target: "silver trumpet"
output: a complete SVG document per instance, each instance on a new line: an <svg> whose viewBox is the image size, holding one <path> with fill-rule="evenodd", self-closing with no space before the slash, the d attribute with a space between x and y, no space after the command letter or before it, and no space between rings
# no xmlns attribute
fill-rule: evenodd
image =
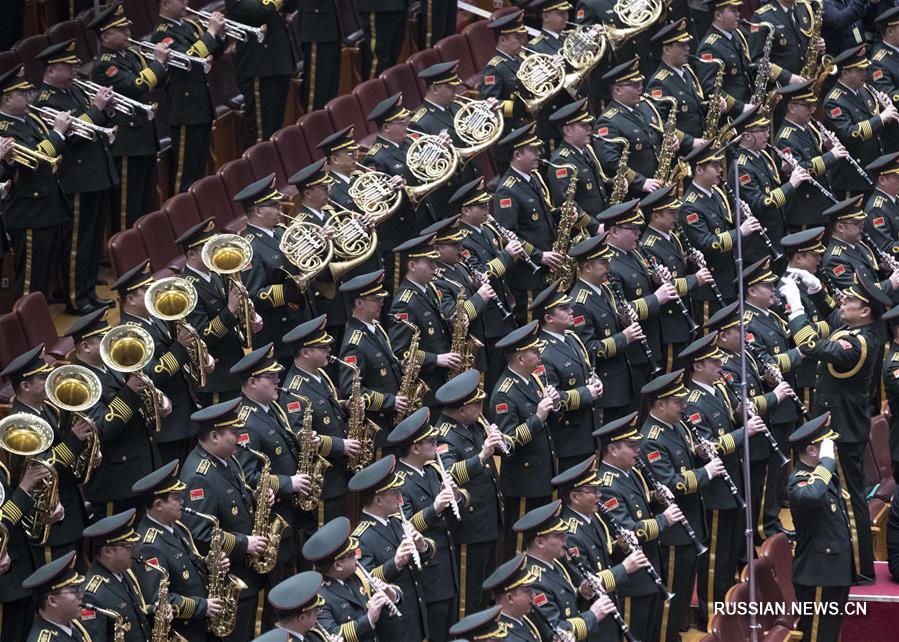
<svg viewBox="0 0 899 642"><path fill-rule="evenodd" d="M107 143L112 144L115 140L117 133L117 125L110 128L103 127L80 119L73 115L67 135L77 136L86 140L92 141L96 140L98 135L106 139ZM41 118L48 126L52 128L56 117L60 114L60 110L54 109L55 108L31 106L31 110L39 114Z"/></svg>
<svg viewBox="0 0 899 642"><path fill-rule="evenodd" d="M146 104L123 95L119 93L113 92L110 106L116 111L124 115L132 116L138 111L143 111L149 121L155 117L156 103ZM92 100L98 91L106 87L94 82L75 78L72 83L78 87Z"/></svg>
<svg viewBox="0 0 899 642"><path fill-rule="evenodd" d="M231 20L225 19L225 33L227 37L240 42L246 42L251 34L260 43L264 42L267 26L255 27L250 26ZM195 16L208 28L208 23L211 16L210 12L196 10L186 6L187 12Z"/></svg>
<svg viewBox="0 0 899 642"><path fill-rule="evenodd" d="M209 58L191 56L185 53L170 49L167 64L174 68L189 71L194 64L201 65L204 72L208 74L211 66ZM135 51L150 61L155 60L155 52L156 44L148 41L139 41L129 38L129 42L136 47Z"/></svg>

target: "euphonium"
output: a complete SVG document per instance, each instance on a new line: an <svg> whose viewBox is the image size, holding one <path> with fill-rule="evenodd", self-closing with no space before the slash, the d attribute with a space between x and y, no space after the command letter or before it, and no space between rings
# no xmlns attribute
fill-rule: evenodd
<svg viewBox="0 0 899 642"><path fill-rule="evenodd" d="M326 459L318 454L313 442L313 408L311 400L290 390L290 394L300 401L304 411L302 427L296 435L299 455L298 460L297 475L309 475L311 479L311 485L309 493L304 496L297 494L292 495L294 505L304 511L312 511L317 507L320 501L324 483L323 475L325 470L332 465Z"/></svg>
<svg viewBox="0 0 899 642"><path fill-rule="evenodd" d="M373 462L375 453L375 445L374 436L381 428L365 415L365 400L362 393L361 384L361 372L358 366L332 356L331 359L353 370L353 377L350 396L347 402L348 417L347 422L347 438L357 440L360 444L360 454L348 457L348 467L353 473L358 472Z"/></svg>
<svg viewBox="0 0 899 642"><path fill-rule="evenodd" d="M301 221L293 221L286 229L279 244L279 248L289 262L297 268L299 274L287 274L303 289L308 282L323 271L327 267L334 255L334 246L331 240L325 236L323 228L314 223Z"/></svg>
<svg viewBox="0 0 899 642"><path fill-rule="evenodd" d="M483 346L482 342L469 334L469 319L465 310L466 292L465 288L462 284L442 276L444 279L456 286L458 290L451 322L452 331L450 352L458 353L462 359L459 368L451 368L447 378L451 378L473 367L477 350Z"/></svg>
<svg viewBox="0 0 899 642"><path fill-rule="evenodd" d="M48 376L45 383L45 388L49 401L67 415L60 417L60 425L63 432L67 432L76 419L84 420L91 429L83 449L76 457L73 473L82 484L88 484L93 471L93 463L100 449L99 436L95 422L83 413L99 402L102 392L102 385L98 376L86 367L70 364L57 367Z"/></svg>
<svg viewBox="0 0 899 642"><path fill-rule="evenodd" d="M407 150L405 159L408 169L415 178L421 181L421 185L405 186L404 190L411 203L416 204L420 202L435 190L450 180L460 165L460 155L451 142L439 136L419 133Z"/></svg>
<svg viewBox="0 0 899 642"><path fill-rule="evenodd" d="M182 511L213 523L208 556L208 597L221 600L223 608L219 616L208 619L206 626L208 631L215 636L222 638L227 637L234 629L236 625L237 605L240 592L249 587L242 580L233 574L226 575L222 561L223 557L224 533L219 524L219 520L215 516L200 512L184 506Z"/></svg>
<svg viewBox="0 0 899 642"><path fill-rule="evenodd" d="M520 97L530 113L535 116L550 99L562 89L566 79L565 64L561 56L544 54L524 48L523 58L516 77L523 88L530 94L533 98Z"/></svg>
<svg viewBox="0 0 899 642"><path fill-rule="evenodd" d="M17 487L28 467L37 466L45 468L48 473L32 490L32 508L21 520L24 531L34 545L44 545L48 539L50 528L49 518L59 503L58 474L53 464L53 459L46 460L36 457L53 446L54 433L48 422L37 416L27 413L17 413L0 420L0 461L9 471L9 487Z"/></svg>
<svg viewBox="0 0 899 642"><path fill-rule="evenodd" d="M272 490L271 463L269 458L263 453L241 444L237 444L262 461L258 484L254 492L255 504L254 523L251 536L266 537L267 541L266 548L260 553L250 557L250 566L259 573L264 574L270 572L275 566L282 531L289 524L278 514L269 524L268 518L271 510L267 500L269 490Z"/></svg>
<svg viewBox="0 0 899 642"><path fill-rule="evenodd" d="M206 386L207 380L206 365L208 358L208 348L198 332L185 320L197 304L198 296L195 288L191 282L181 277L168 277L153 282L146 290L144 299L145 306L151 315L172 324L174 332L183 327L191 336L191 343L188 349L190 362L186 369L191 378L202 388Z"/></svg>
<svg viewBox="0 0 899 642"><path fill-rule="evenodd" d="M403 358L402 365L403 376L396 396L405 396L407 400L406 410L402 413L397 412L394 420L398 423L421 407L424 396L428 389L428 385L419 380L419 374L422 364L417 355L420 338L421 329L417 326L398 316L394 315L396 321L407 326L412 333L409 347Z"/></svg>
<svg viewBox="0 0 899 642"><path fill-rule="evenodd" d="M107 368L123 373L129 373L139 378L146 388L141 392L142 400L141 413L145 421L154 427L156 432L161 431L163 399L162 393L158 390L148 376L140 371L152 360L155 349L154 341L145 329L132 325L121 325L113 328L106 333L101 341L100 348L101 359Z"/></svg>
<svg viewBox="0 0 899 642"><path fill-rule="evenodd" d="M231 288L236 288L240 296L240 302L237 312L237 330L243 344L248 350L253 350L252 329L252 323L256 315L253 302L240 278L240 273L252 262L253 252L252 245L245 239L239 235L233 234L219 234L212 238L204 244L201 254L202 261L209 270L224 276Z"/></svg>
<svg viewBox="0 0 899 642"><path fill-rule="evenodd" d="M354 177L348 189L348 193L354 204L361 212L372 215L377 225L390 217L398 209L402 202L404 191L393 185L393 177L357 163L360 168L365 171L354 172Z"/></svg>
<svg viewBox="0 0 899 642"><path fill-rule="evenodd" d="M501 112L498 108L490 106L486 101L470 99L461 94L456 97L456 102L462 104L453 119L454 130L459 139L468 146L457 150L462 159L469 158L485 150L497 142L502 134L504 126L504 120Z"/></svg>

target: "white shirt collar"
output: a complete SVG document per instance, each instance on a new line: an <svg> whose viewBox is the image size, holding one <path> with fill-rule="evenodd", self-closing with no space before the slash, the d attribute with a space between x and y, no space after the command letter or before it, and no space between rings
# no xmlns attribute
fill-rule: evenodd
<svg viewBox="0 0 899 642"><path fill-rule="evenodd" d="M610 463L606 462L605 461L606 465L607 465L617 470L625 476L625 477L629 477L629 471L626 471Z"/></svg>
<svg viewBox="0 0 899 642"><path fill-rule="evenodd" d="M565 342L565 336L545 329L543 331L560 341Z"/></svg>
<svg viewBox="0 0 899 642"><path fill-rule="evenodd" d="M334 170L330 170L330 174L337 177L345 183L350 183L351 181L350 177L343 174Z"/></svg>
<svg viewBox="0 0 899 642"><path fill-rule="evenodd" d="M875 188L877 192L882 195L886 198L890 200L890 202L894 203L896 202L896 198L895 197L890 195L878 188Z"/></svg>
<svg viewBox="0 0 899 642"><path fill-rule="evenodd" d="M428 99L425 99L425 103L426 102L433 107L441 112L446 111L446 108Z"/></svg>
<svg viewBox="0 0 899 642"><path fill-rule="evenodd" d="M655 414L650 413L650 416L656 421L667 427L672 427L672 425L660 419L654 415Z"/></svg>
<svg viewBox="0 0 899 642"><path fill-rule="evenodd" d="M320 375L309 372L302 368L299 368L301 371L317 382L321 382L321 378Z"/></svg>
<svg viewBox="0 0 899 642"><path fill-rule="evenodd" d="M261 227L255 225L247 222L247 226L261 231L271 237L274 237L274 230Z"/></svg>
<svg viewBox="0 0 899 642"><path fill-rule="evenodd" d="M373 333L377 332L376 331L376 327L374 324L366 322L360 319L357 319L364 324L367 329Z"/></svg>
<svg viewBox="0 0 899 642"><path fill-rule="evenodd" d="M706 188L701 186L694 182L694 183L691 184L698 190L705 195L709 197L713 196L711 190L707 189Z"/></svg>
<svg viewBox="0 0 899 642"><path fill-rule="evenodd" d="M373 514L363 509L362 513L377 522L383 526L388 524L387 520L379 516Z"/></svg>
<svg viewBox="0 0 899 642"><path fill-rule="evenodd" d="M423 293L426 293L426 287L411 280L408 280L409 283L418 289Z"/></svg>
<svg viewBox="0 0 899 642"><path fill-rule="evenodd" d="M748 302L745 304L767 317L768 316L770 315L770 311L766 309L762 308L759 307Z"/></svg>
<svg viewBox="0 0 899 642"><path fill-rule="evenodd" d="M531 181L532 175L522 172L513 166L510 165L510 168L527 182Z"/></svg>
<svg viewBox="0 0 899 642"><path fill-rule="evenodd" d="M716 391L714 387L712 386L696 380L692 382L707 392L714 395Z"/></svg>
<svg viewBox="0 0 899 642"><path fill-rule="evenodd" d="M400 460L407 466L412 469L421 476L424 476L424 468L420 469L410 463L403 460Z"/></svg>
<svg viewBox="0 0 899 642"><path fill-rule="evenodd" d="M20 122L25 122L25 118L20 116L16 116L0 111L0 115L4 116L8 118L16 120Z"/></svg>
<svg viewBox="0 0 899 642"><path fill-rule="evenodd" d="M715 25L711 25L725 37L729 40L730 40L734 37L733 36L732 32L729 32Z"/></svg>
<svg viewBox="0 0 899 642"><path fill-rule="evenodd" d="M591 521L591 517L580 512L572 508L571 510L577 515L582 518L585 522L589 523Z"/></svg>
<svg viewBox="0 0 899 642"><path fill-rule="evenodd" d="M805 132L806 128L806 127L792 121L787 118L783 119L791 125Z"/></svg>
<svg viewBox="0 0 899 642"><path fill-rule="evenodd" d="M274 627L287 631L291 634L299 637L301 641L305 639L303 635L301 633L280 625L280 624L276 623Z"/></svg>
<svg viewBox="0 0 899 642"><path fill-rule="evenodd" d="M595 285L594 284L589 282L582 279L579 279L602 297L604 294L602 290L601 286Z"/></svg>
<svg viewBox="0 0 899 642"><path fill-rule="evenodd" d="M543 27L542 31L547 34L559 40L560 36L561 35L544 28Z"/></svg>
<svg viewBox="0 0 899 642"><path fill-rule="evenodd" d="M174 531L173 527L162 523L151 516L152 515L146 514L147 518L151 521L158 525L170 533L173 533Z"/></svg>
<svg viewBox="0 0 899 642"><path fill-rule="evenodd" d="M211 274L202 272L189 265L186 265L185 268L191 271L197 275L208 283L212 282L211 281Z"/></svg>
<svg viewBox="0 0 899 642"><path fill-rule="evenodd" d="M670 240L671 238L671 234L660 230L652 226L648 226L652 229L659 234L663 236L666 240Z"/></svg>

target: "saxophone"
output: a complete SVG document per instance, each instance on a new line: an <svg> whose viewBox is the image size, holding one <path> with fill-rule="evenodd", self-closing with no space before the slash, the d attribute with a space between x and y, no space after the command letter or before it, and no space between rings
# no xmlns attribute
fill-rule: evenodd
<svg viewBox="0 0 899 642"><path fill-rule="evenodd" d="M145 567L150 568L160 573L162 577L158 586L157 597L154 604L154 618L150 642L186 642L185 638L176 632L171 632L171 621L169 617L171 610L171 606L168 601L170 578L167 570L159 566L145 562Z"/></svg>
<svg viewBox="0 0 899 642"><path fill-rule="evenodd" d="M719 121L722 113L721 104L721 100L725 70L725 65L723 61L714 58L709 61L702 61L719 65L714 79L713 88L709 101L706 118L706 123L702 137L706 140L712 141L717 139L719 135Z"/></svg>
<svg viewBox="0 0 899 642"><path fill-rule="evenodd" d="M466 297L466 292L463 285L450 279L445 279L458 288L452 320L452 335L450 352L454 352L460 355L462 363L458 368L452 368L447 378L451 378L473 367L477 350L484 345L477 338L469 335L469 320L464 308Z"/></svg>
<svg viewBox="0 0 899 642"><path fill-rule="evenodd" d="M664 100L671 103L671 107L669 111L665 125L661 142L661 148L658 153L658 162L656 171L653 178L665 185L672 183L673 175L672 161L674 160L674 149L677 138L677 130L676 125L678 100L671 96L663 96L657 100Z"/></svg>
<svg viewBox="0 0 899 642"><path fill-rule="evenodd" d="M394 319L405 325L411 330L412 334L408 350L405 354L402 364L403 375L400 386L397 392L397 396L405 396L408 401L405 412L395 414L397 424L422 406L424 396L428 389L427 385L418 379L422 364L417 355L421 331L419 327L394 314Z"/></svg>
<svg viewBox="0 0 899 642"><path fill-rule="evenodd" d="M824 0L819 0L815 7L812 17L812 25L809 37L809 41L800 75L807 79L813 80L812 89L815 95L819 95L824 80L835 72L836 68L832 57L826 54L822 55L819 61L819 53L815 47L815 44L821 36L824 13Z"/></svg>
<svg viewBox="0 0 899 642"><path fill-rule="evenodd" d="M250 535L267 538L267 545L261 553L250 556L250 565L257 573L266 574L273 569L277 560L277 555L283 529L288 525L284 518L277 514L270 524L268 520L271 509L267 500L269 490L272 490L271 461L265 454L241 444L237 444L262 461L262 468L257 486L253 493L256 505L253 528Z"/></svg>
<svg viewBox="0 0 899 642"><path fill-rule="evenodd" d="M96 606L92 604L84 603L82 608L92 610L103 615L113 622L113 642L125 642L126 627L124 619L120 614L114 611Z"/></svg>
<svg viewBox="0 0 899 642"><path fill-rule="evenodd" d="M547 284L560 280L559 288L566 291L571 287L575 273L575 261L567 255L572 244L572 236L578 217L578 212L574 201L577 184L577 171L575 167L569 165L571 176L567 186L565 200L560 209L560 214L557 235L552 247L552 251L558 253L562 256L560 268L549 268L545 278Z"/></svg>
<svg viewBox="0 0 899 642"><path fill-rule="evenodd" d="M207 630L215 637L226 637L232 632L236 625L237 605L240 592L248 588L246 584L239 578L232 574L225 576L224 566L222 565L223 553L224 533L220 527L218 519L213 516L184 506L183 511L206 520L212 523L212 535L207 559L210 560L209 567L208 598L221 600L223 606L221 615L207 620Z"/></svg>
<svg viewBox="0 0 899 642"><path fill-rule="evenodd" d="M348 457L348 468L355 473L368 466L374 460L375 450L374 436L381 428L365 415L365 402L361 388L361 371L357 366L332 356L331 359L353 370L353 379L350 397L347 401L348 416L347 423L347 439L357 440L360 444L360 453L356 456Z"/></svg>
<svg viewBox="0 0 899 642"><path fill-rule="evenodd" d="M309 475L311 479L311 487L308 495L304 496L295 493L292 498L293 504L302 511L312 511L317 507L320 501L324 483L323 476L325 470L332 465L323 457L317 453L313 443L313 408L311 400L303 396L294 394L296 398L300 400L304 408L303 425L297 436L299 455L297 474Z"/></svg>
<svg viewBox="0 0 899 642"><path fill-rule="evenodd" d="M759 22L758 26L766 29L767 33L763 47L762 54L757 63L753 94L750 100L750 104L756 105L760 105L764 103L766 98L766 93L769 82L771 70L771 63L770 61L775 33L775 28L770 22Z"/></svg>
<svg viewBox="0 0 899 642"><path fill-rule="evenodd" d="M624 199L628 190L628 182L627 178L628 170L630 147L630 142L625 138L619 137L605 139L610 142L616 142L622 144L622 149L617 167L615 175L612 181L612 192L610 196L610 204L615 205L620 204Z"/></svg>

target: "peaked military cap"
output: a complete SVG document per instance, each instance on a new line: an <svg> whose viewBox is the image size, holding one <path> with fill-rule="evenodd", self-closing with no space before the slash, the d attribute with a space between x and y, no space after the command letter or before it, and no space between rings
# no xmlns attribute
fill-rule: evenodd
<svg viewBox="0 0 899 642"><path fill-rule="evenodd" d="M864 303L869 307L877 314L881 313L892 305L891 299L880 288L878 284L872 282L861 274L856 273L855 280L851 286L843 291L846 296L852 297L858 299Z"/></svg>
<svg viewBox="0 0 899 642"><path fill-rule="evenodd" d="M286 344L298 344L293 348L297 349L309 347L324 347L328 346L333 342L334 338L325 330L327 322L327 313L298 325L291 330L282 337L282 341Z"/></svg>
<svg viewBox="0 0 899 642"><path fill-rule="evenodd" d="M649 194L640 201L639 207L644 213L644 215L658 211L673 210L679 210L682 204L675 190L676 185L672 183L656 190Z"/></svg>
<svg viewBox="0 0 899 642"><path fill-rule="evenodd" d="M453 194L448 203L450 205L456 205L461 208L465 206L478 205L488 206L492 198L491 194L486 190L484 179L479 177L464 184Z"/></svg>
<svg viewBox="0 0 899 642"><path fill-rule="evenodd" d="M879 175L899 173L899 152L893 152L879 157L869 163L865 168L867 171L875 172ZM899 6L895 9L899 10Z"/></svg>
<svg viewBox="0 0 899 642"><path fill-rule="evenodd" d="M597 221L607 226L635 225L640 226L645 225L645 220L639 208L640 204L639 199L633 199L612 206L601 212L596 217Z"/></svg>
<svg viewBox="0 0 899 642"><path fill-rule="evenodd" d="M721 162L724 158L723 150L718 147L714 141L707 141L699 146L694 148L685 156L685 160L692 165L696 166L713 162Z"/></svg>
<svg viewBox="0 0 899 642"><path fill-rule="evenodd" d="M513 524L513 531L517 533L527 533L536 536L545 535L556 532L567 532L567 523L559 517L562 501L557 499L543 506L531 510Z"/></svg>
<svg viewBox="0 0 899 642"><path fill-rule="evenodd" d="M742 133L754 129L762 129L770 126L770 120L767 114L764 110L760 110L758 105L752 105L732 122L732 126L735 131Z"/></svg>
<svg viewBox="0 0 899 642"><path fill-rule="evenodd" d="M383 287L385 272L384 268L375 271L359 275L345 282L339 288L339 292L351 295L352 299L368 296L387 297L388 293Z"/></svg>
<svg viewBox="0 0 899 642"><path fill-rule="evenodd" d="M742 273L743 282L746 287L759 284L775 284L778 280L778 276L771 271L769 257L764 257L744 269Z"/></svg>
<svg viewBox="0 0 899 642"><path fill-rule="evenodd" d="M278 362L275 356L274 344L271 342L246 355L231 367L229 373L235 375L240 375L242 379L247 379L251 377L258 377L265 374L279 372L284 369Z"/></svg>
<svg viewBox="0 0 899 642"><path fill-rule="evenodd" d="M187 487L179 478L178 474L180 463L180 459L175 459L162 466L149 474L136 481L131 488L132 493L139 495L162 495L183 490Z"/></svg>
<svg viewBox="0 0 899 642"><path fill-rule="evenodd" d="M811 252L823 254L826 249L823 240L826 233L826 228L822 226L814 227L782 237L780 243L785 253L790 255L802 252Z"/></svg>
<svg viewBox="0 0 899 642"><path fill-rule="evenodd" d="M102 546L138 542L140 537L133 527L136 514L136 510L133 508L100 520L84 529L83 536L88 539L94 540L96 544Z"/></svg>
<svg viewBox="0 0 899 642"><path fill-rule="evenodd" d="M151 284L155 281L151 272L149 259L144 261L127 271L112 284L111 288L118 291L122 297L129 293Z"/></svg>
<svg viewBox="0 0 899 642"><path fill-rule="evenodd" d="M35 88L25 77L25 68L22 62L8 71L0 75L0 93L6 94L17 90L26 91Z"/></svg>
<svg viewBox="0 0 899 642"><path fill-rule="evenodd" d="M867 48L866 44L862 44L844 51L833 58L833 62L839 71L856 68L865 69L869 66L869 62L866 56Z"/></svg>
<svg viewBox="0 0 899 642"><path fill-rule="evenodd" d="M641 440L642 436L637 427L638 412L634 412L630 414L605 424L592 433L594 437L598 437L603 445L624 440L632 441Z"/></svg>
<svg viewBox="0 0 899 642"><path fill-rule="evenodd" d="M585 97L572 103L570 103L558 109L549 116L549 121L557 123L561 126L577 123L583 123L591 126L595 119L588 110L587 106L588 98Z"/></svg>
<svg viewBox="0 0 899 642"><path fill-rule="evenodd" d="M739 301L736 301L720 309L704 323L704 327L714 331L723 331L739 324L740 319L739 310Z"/></svg>
<svg viewBox="0 0 899 642"><path fill-rule="evenodd" d="M124 5L118 2L102 11L87 25L88 28L99 32L105 31L111 28L129 26L133 24L125 13Z"/></svg>
<svg viewBox="0 0 899 642"><path fill-rule="evenodd" d="M651 38L651 42L660 42L663 46L680 42L687 43L693 39L691 34L686 30L686 17L681 18L664 26L655 33Z"/></svg>
<svg viewBox="0 0 899 642"><path fill-rule="evenodd" d="M428 438L436 435L437 431L429 424L430 412L428 406L423 406L401 421L390 433L387 437L388 444L396 445L403 444L407 442L416 443Z"/></svg>
<svg viewBox="0 0 899 642"><path fill-rule="evenodd" d="M12 383L16 386L24 380L39 374L48 373L54 369L43 359L44 351L44 344L42 343L15 358L0 372L0 376L9 377Z"/></svg>
<svg viewBox="0 0 899 642"><path fill-rule="evenodd" d="M482 400L487 396L480 385L480 372L474 369L469 369L455 376L444 384L436 391L435 396L438 403L449 408L459 408Z"/></svg>
<svg viewBox="0 0 899 642"><path fill-rule="evenodd" d="M546 342L538 337L539 327L539 321L533 320L525 325L509 333L494 344L497 348L501 349L508 353L542 348Z"/></svg>
<svg viewBox="0 0 899 642"><path fill-rule="evenodd" d="M641 389L641 394L654 399L681 398L685 397L689 394L687 389L684 384L684 369L678 369L671 372L659 376L646 383Z"/></svg>
<svg viewBox="0 0 899 642"><path fill-rule="evenodd" d="M74 65L79 65L83 62L77 57L76 40L73 38L51 45L36 55L36 59L41 61L46 65L56 64L60 63Z"/></svg>
<svg viewBox="0 0 899 642"><path fill-rule="evenodd" d="M434 244L457 244L462 242L465 238L465 234L458 225L461 214L456 214L431 224L421 231L421 235L427 235L434 234Z"/></svg>
<svg viewBox="0 0 899 642"><path fill-rule="evenodd" d="M320 562L333 561L355 551L358 547L358 541L351 534L351 527L350 520L344 516L340 516L333 519L317 530L303 545L302 553L305 558L312 562Z"/></svg>
<svg viewBox="0 0 899 642"><path fill-rule="evenodd" d="M205 427L209 430L230 429L235 430L244 427L244 422L237 416L237 410L242 404L242 397L236 397L233 399L218 403L199 410L191 414L190 420Z"/></svg>
<svg viewBox="0 0 899 642"><path fill-rule="evenodd" d="M276 610L282 612L303 611L309 611L324 605L326 601L318 592L322 585L323 581L322 575L315 571L305 571L292 576L280 582L270 590L267 597L269 604Z"/></svg>
<svg viewBox="0 0 899 642"><path fill-rule="evenodd" d="M437 259L439 255L433 247L435 234L429 234L416 237L398 245L392 251L395 253L405 253L408 259L418 259L422 258Z"/></svg>
<svg viewBox="0 0 899 642"><path fill-rule="evenodd" d="M502 612L502 606L497 605L487 609L468 615L450 627L449 632L452 636L465 635L472 641L500 639L504 639L508 635L506 627L499 621L499 617Z"/></svg>
<svg viewBox="0 0 899 642"><path fill-rule="evenodd" d="M578 488L584 486L595 486L599 484L595 468L596 455L592 455L579 463L572 466L557 475L550 480L553 486L565 488Z"/></svg>
<svg viewBox="0 0 899 642"><path fill-rule="evenodd" d="M177 244L181 245L184 250L190 249L204 244L210 239L216 236L215 230L216 224L215 217L210 217L205 220L189 228L178 237L175 241Z"/></svg>
<svg viewBox="0 0 899 642"><path fill-rule="evenodd" d="M536 136L536 125L533 121L515 129L501 139L497 144L500 146L510 146L514 149L530 146L539 147L543 142Z"/></svg>
<svg viewBox="0 0 899 642"><path fill-rule="evenodd" d="M502 16L488 23L487 28L492 29L497 35L513 33L527 33L523 21L524 10L518 10Z"/></svg>
<svg viewBox="0 0 899 642"><path fill-rule="evenodd" d="M354 139L354 127L349 125L325 137L315 148L324 150L326 156L340 150L357 151L359 148Z"/></svg>
<svg viewBox="0 0 899 642"><path fill-rule="evenodd" d="M607 231L600 235L590 236L569 249L569 256L581 262L597 259L609 259L614 255L606 242L608 236Z"/></svg>
<svg viewBox="0 0 899 642"><path fill-rule="evenodd" d="M866 220L866 216L863 210L863 196L859 195L838 202L823 211L822 215L831 219L836 222L841 221L862 221Z"/></svg>
<svg viewBox="0 0 899 642"><path fill-rule="evenodd" d="M885 11L875 18L874 22L879 26L881 30L885 30L889 26L893 26L899 24L899 7L893 7Z"/></svg>
<svg viewBox="0 0 899 642"><path fill-rule="evenodd" d="M288 179L288 182L293 185L300 191L322 184L327 185L334 181L329 176L325 167L327 160L324 157L299 170Z"/></svg>
<svg viewBox="0 0 899 642"><path fill-rule="evenodd" d="M560 290L561 280L556 280L534 297L527 309L534 312L541 320L543 315L549 312L552 308L569 305L572 300L565 292Z"/></svg>
<svg viewBox="0 0 899 642"><path fill-rule="evenodd" d="M567 0L534 0L528 4L528 8L544 12L555 10L569 12L574 6Z"/></svg>
<svg viewBox="0 0 899 642"><path fill-rule="evenodd" d="M22 588L32 591L37 594L50 593L71 586L78 586L84 581L84 577L75 570L74 564L76 555L74 551L70 551L59 558L38 568L22 582Z"/></svg>
<svg viewBox="0 0 899 642"><path fill-rule="evenodd" d="M840 436L829 427L831 412L826 412L821 415L810 420L804 423L792 433L788 436L788 442L796 446L801 447L821 442L827 439L836 439Z"/></svg>
<svg viewBox="0 0 899 642"><path fill-rule="evenodd" d="M601 79L615 83L625 83L643 81L644 77L640 70L640 56L636 54L633 58L614 67L602 75Z"/></svg>
<svg viewBox="0 0 899 642"><path fill-rule="evenodd" d="M272 203L280 203L288 200L286 196L275 187L276 177L276 173L272 173L267 176L251 183L234 196L233 200L242 204L246 210L247 209Z"/></svg>
<svg viewBox="0 0 899 642"><path fill-rule="evenodd" d="M717 336L717 332L712 332L692 342L678 354L678 359L681 359L692 362L699 361L705 359L720 359L725 355L718 347L716 343Z"/></svg>
<svg viewBox="0 0 899 642"><path fill-rule="evenodd" d="M502 593L510 591L521 586L528 586L537 581L537 577L530 572L530 567L527 563L527 556L523 551L499 566L486 578L483 584L484 591L491 591L495 593Z"/></svg>
<svg viewBox="0 0 899 642"><path fill-rule="evenodd" d="M399 92L378 103L368 115L367 119L374 122L379 126L384 124L401 120L409 116L410 112L406 109L402 107L402 93Z"/></svg>
<svg viewBox="0 0 899 642"><path fill-rule="evenodd" d="M387 455L364 468L352 476L348 483L348 487L351 492L365 493L367 492L375 494L402 487L404 483L403 476L395 472L396 460L395 455Z"/></svg>
<svg viewBox="0 0 899 642"><path fill-rule="evenodd" d="M459 60L450 60L429 66L418 73L418 77L423 80L428 86L441 84L460 85L461 81L457 74L457 69L459 64Z"/></svg>
<svg viewBox="0 0 899 642"><path fill-rule="evenodd" d="M793 101L813 104L817 102L817 96L813 90L814 80L805 80L799 82L787 85L777 89L778 94L788 101Z"/></svg>
<svg viewBox="0 0 899 642"><path fill-rule="evenodd" d="M106 320L108 309L104 307L96 310L75 320L65 332L64 336L71 336L76 343L93 336L105 334L111 328Z"/></svg>

